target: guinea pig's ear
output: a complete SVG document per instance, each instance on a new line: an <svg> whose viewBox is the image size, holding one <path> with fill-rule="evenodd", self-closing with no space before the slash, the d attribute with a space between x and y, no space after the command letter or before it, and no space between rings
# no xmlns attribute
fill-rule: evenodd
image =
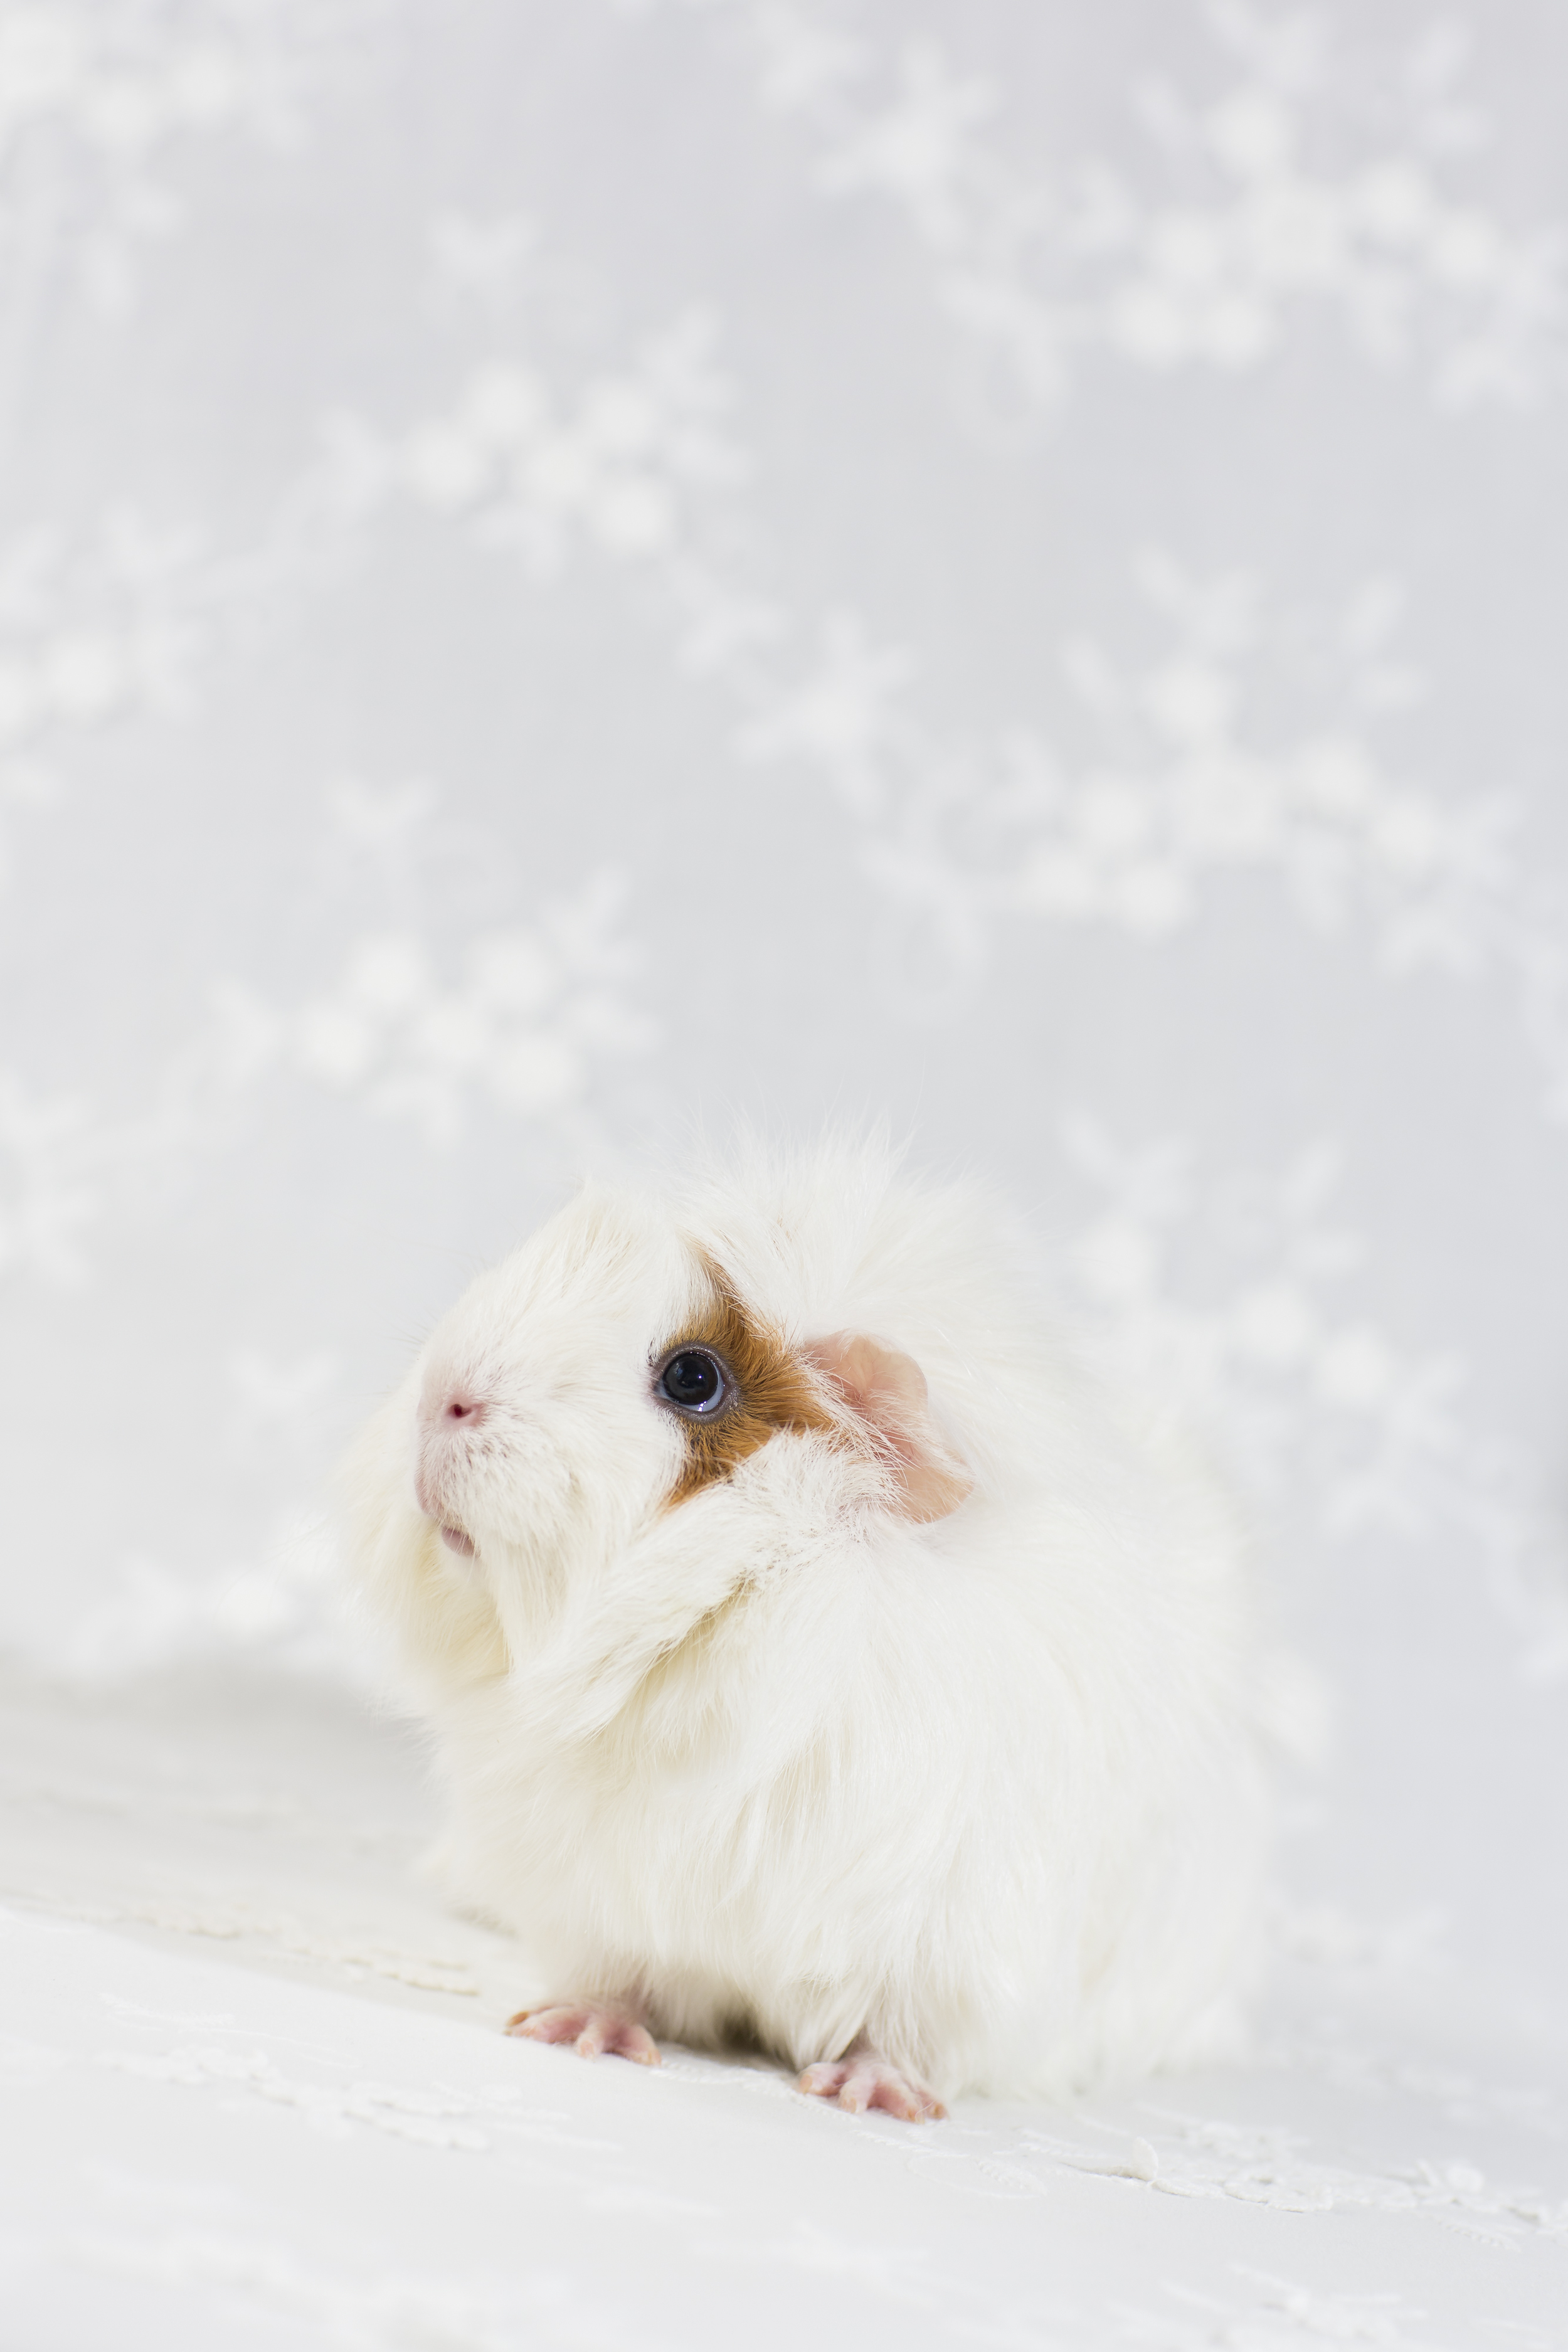
<svg viewBox="0 0 1568 2352"><path fill-rule="evenodd" d="M901 1515L923 1524L952 1513L972 1490L974 1482L965 1467L945 1444L931 1414L927 1380L914 1359L868 1335L842 1332L805 1342L800 1354L824 1375L869 1435L874 1449L894 1474Z"/></svg>

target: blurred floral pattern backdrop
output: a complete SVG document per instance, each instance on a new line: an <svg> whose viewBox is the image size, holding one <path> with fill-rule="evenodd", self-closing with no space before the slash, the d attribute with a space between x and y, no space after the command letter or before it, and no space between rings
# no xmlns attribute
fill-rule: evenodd
<svg viewBox="0 0 1568 2352"><path fill-rule="evenodd" d="M1109 1358L1180 1394L1249 1499L1280 1619L1330 1688L1327 1759L1293 1806L1285 1871L1301 1937L1426 1940L1523 1988L1551 1989L1568 1958L1568 21L1551 0L7 0L0 8L0 796L5 862L0 1187L7 1538L0 1636L35 1666L89 1681L215 1654L343 1673L320 1506L324 1474L357 1419L464 1278L599 1168L749 1117L790 1132L884 1116L921 1164L999 1179L1036 1226L1056 1287Z"/></svg>

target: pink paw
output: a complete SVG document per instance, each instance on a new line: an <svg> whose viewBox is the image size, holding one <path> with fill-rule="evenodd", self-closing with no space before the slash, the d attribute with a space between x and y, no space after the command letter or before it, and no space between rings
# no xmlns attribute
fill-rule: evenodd
<svg viewBox="0 0 1568 2352"><path fill-rule="evenodd" d="M797 2088L807 2095L832 2100L854 2114L878 2108L910 2122L946 2118L947 2109L925 2085L873 2052L851 2052L840 2060L819 2062L807 2067L797 2079Z"/></svg>
<svg viewBox="0 0 1568 2352"><path fill-rule="evenodd" d="M580 2056L592 2059L605 2053L619 2055L639 2063L656 2065L661 2062L657 2045L641 2023L626 2011L608 2005L579 2003L552 2005L516 2013L504 2028L508 2034L553 2044L572 2043Z"/></svg>

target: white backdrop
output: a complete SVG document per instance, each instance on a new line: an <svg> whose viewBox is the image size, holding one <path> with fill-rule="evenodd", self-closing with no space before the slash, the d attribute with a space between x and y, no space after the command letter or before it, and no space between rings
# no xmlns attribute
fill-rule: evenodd
<svg viewBox="0 0 1568 2352"><path fill-rule="evenodd" d="M552 1206L574 1172L749 1114L787 1132L884 1115L923 1165L973 1167L1010 1186L1108 1350L1180 1387L1253 1501L1282 1612L1332 1693L1330 1761L1296 1800L1285 1864L1298 1937L1346 1950L1422 1944L1550 1998L1568 1964L1568 1591L1562 1541L1568 1423L1568 800L1565 16L1552 0L9 0L0 10L0 330L5 346L0 698L5 853L0 1242L5 1283L4 1641L31 1664L89 1685L238 1654L303 1675L342 1672L313 1510L342 1441L466 1274Z"/></svg>

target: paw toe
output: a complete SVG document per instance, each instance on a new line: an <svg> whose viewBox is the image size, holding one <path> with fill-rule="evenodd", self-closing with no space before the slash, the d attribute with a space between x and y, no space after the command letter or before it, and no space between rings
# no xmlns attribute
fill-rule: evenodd
<svg viewBox="0 0 1568 2352"><path fill-rule="evenodd" d="M924 2084L880 2059L860 2057L853 2060L817 2063L805 2068L797 2078L796 2087L805 2094L833 2101L853 2115L877 2109L909 2122L944 2119L948 2111Z"/></svg>
<svg viewBox="0 0 1568 2352"><path fill-rule="evenodd" d="M641 2024L613 2009L601 2009L581 2004L563 2004L517 2011L503 2029L510 2035L554 2045L570 2044L580 2057L592 2060L608 2053L645 2064L658 2065L660 2059L657 2044Z"/></svg>

